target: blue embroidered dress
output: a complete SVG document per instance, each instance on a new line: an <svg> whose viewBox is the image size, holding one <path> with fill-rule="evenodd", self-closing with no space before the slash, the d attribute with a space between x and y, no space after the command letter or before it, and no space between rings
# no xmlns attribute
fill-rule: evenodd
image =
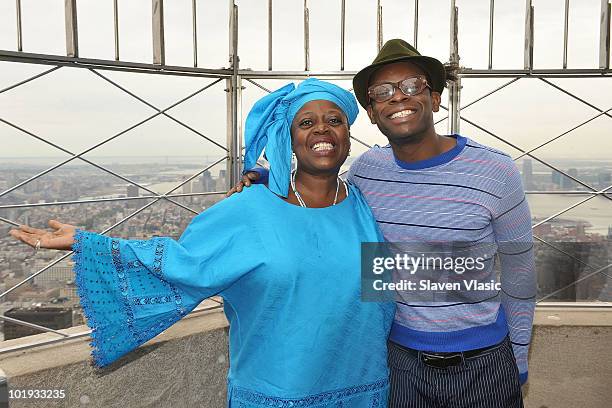
<svg viewBox="0 0 612 408"><path fill-rule="evenodd" d="M272 407L386 407L388 388L386 342L394 313L394 303L370 303L360 301L360 243L381 241L382 237L360 192L351 185L347 199L334 206L323 208L302 208L283 201L264 186L257 185L222 201L194 218L179 240L156 238L144 241L118 239L82 231L77 231L74 247L78 290L92 333L93 359L98 366L107 365L163 331L188 313L205 298L218 294L223 297L225 312L230 324L230 368L228 376L228 406L248 408Z"/></svg>

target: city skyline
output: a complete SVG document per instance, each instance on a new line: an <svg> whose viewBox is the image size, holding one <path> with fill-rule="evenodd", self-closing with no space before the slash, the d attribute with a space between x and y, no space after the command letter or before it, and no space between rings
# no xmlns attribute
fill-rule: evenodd
<svg viewBox="0 0 612 408"><path fill-rule="evenodd" d="M612 0L426 0L236 0L222 1L102 0L0 1L0 295L0 348L5 362L0 370L0 394L21 401L35 388L59 388L61 405L145 404L222 405L226 381L222 379L234 355L227 355L227 322L220 309L232 309L221 295L205 299L186 319L103 371L91 367L87 342L98 349L105 347L97 333L109 332L111 350L117 334L105 321L126 320L138 343L163 329L154 318L133 319L131 304L137 304L140 311L164 311L164 321L191 311L190 297L177 292L171 275L185 277L185 268L166 268L171 255L190 262L210 248L240 261L244 254L232 252L232 226L238 225L241 238L253 231L235 217L227 218L209 234L183 234L196 216L205 227L217 208L205 211L225 198L225 192L240 176L240 144L249 110L268 91L317 74L340 71L340 6L346 4L346 44L342 54L345 72L333 74L332 82L350 90L350 75L369 64L377 53L377 24L384 40L400 37L415 45L415 4L419 4L418 50L447 63L452 51L451 3L458 5L458 40L461 86L443 90L441 111L433 113L437 134L450 134L448 112L460 113L458 134L509 154L520 172L525 194L520 189L510 162L488 160L497 155L470 157L461 153L454 159L474 162L460 170L468 183L449 184L453 166L421 170L428 181L416 197L409 189L392 194L387 183L363 194L390 198L371 205L377 226L387 223L376 211L408 217L399 240L412 240L423 231L442 231L445 218L462 224L459 232L492 231L469 244L495 237L491 261L498 269L504 258L504 275L491 276L499 281L535 279L535 311L517 308L506 290L484 300L477 318L490 300L504 299L511 332L517 320L534 317L532 340L511 338L515 345L529 345L529 386L521 389L527 406L605 406L605 401L612 293L612 69L600 69L600 10ZM92 244L90 253L79 239L72 252L30 247L8 234L18 224L47 229L51 218L100 235L81 236L109 249L108 254ZM353 144L339 176L371 145L389 144L362 107L350 130ZM152 4L164 12L165 66L153 66ZM507 266L504 256L522 253L502 249L508 234L528 243L536 261ZM238 71L230 70L229 6L233 2L238 5ZM70 35L67 8L77 7L79 58L65 58ZM534 6L533 72L523 68L527 64L526 3ZM191 5L198 3L197 69L193 70ZM231 260L211 269L203 260L196 278L209 272L224 279ZM271 67L268 73L268 4L274 5ZM335 276L333 256L315 258L327 278ZM167 366L181 378L170 387L156 380ZM489 6L495 4L491 72L489 65ZM269 231L289 228L288 240L304 227L283 219ZM333 246L326 227L317 229L315 246ZM456 190L466 191L461 212L435 203L457 202ZM433 198L410 214L401 200ZM118 63L115 59L113 4L118 5ZM17 49L16 5L21 5L22 50ZM451 242L452 256L471 251L465 242ZM305 68L305 21L309 21L309 68ZM251 196L247 193L219 205L220 210ZM230 232L228 246L216 238L216 231ZM484 181L478 188L466 186L474 175ZM205 69L216 70L210 77L190 75ZM385 171L390 183L403 175ZM503 308L490 328L505 320ZM151 285L144 298L136 291L144 285ZM192 384L204 384L203 391L189 392ZM471 316L459 316L462 325L470 326ZM137 251L144 247L154 249L149 256ZM564 30L564 5L570 9ZM307 272L312 263L295 265ZM447 323L431 320L438 330ZM564 31L569 34L564 55ZM518 217L512 209L526 208ZM83 274L103 268L96 276ZM251 218L248 204L242 213ZM172 75L170 65L181 67Z"/></svg>
<svg viewBox="0 0 612 408"><path fill-rule="evenodd" d="M24 207L1 210L1 215L33 225L41 226L50 217L73 223L88 230L103 231L152 199L140 196L149 194L132 185L109 183L107 179L95 177L87 167L74 169L54 184L34 183L20 197L34 203L44 195L79 200L84 193L100 197L128 197L133 199L73 205L57 205L38 208ZM589 217L593 217L594 209L591 204L582 213L563 215L537 227L534 232L543 239L556 245L581 245L574 250L582 251L581 258L590 259L589 252L581 248L588 243L598 250L601 256L605 255L605 247L612 239L611 224L604 222L595 233L591 229ZM170 236L176 238L195 215L171 203L162 201L137 216L116 226L111 232L114 237L145 239L154 235ZM7 234L9 225L0 225L0 242L3 248L0 259L9 260L4 269L0 267L0 290L10 287L32 272L41 269L59 255L52 251L41 251L36 257L32 257L30 248L13 241ZM48 303L59 297L72 297L69 286L70 276L65 273L67 264L63 262L42 275L13 295L7 307L13 307L16 300L24 304L37 303ZM225 169L219 168L202 173L176 193L193 194L209 191L219 191L219 187L225 184ZM565 291L561 299L572 300L566 297L575 294L580 299L590 299L601 292L607 296L612 295L612 281L608 282L604 276L592 280L594 287L587 282L570 291ZM529 179L534 188L544 187L549 190L551 185L556 183L551 173L544 174L532 163L525 161L524 169L531 170L531 174L523 172L523 177ZM571 271L575 279L586 272L575 265L560 276L548 273L544 275L546 282L543 296L562 286ZM223 195L201 196L196 195L175 198L183 204L199 210L214 204ZM569 260L560 257L545 246L541 258L565 266ZM148 181L162 183L169 176L180 176L181 167L177 167L175 173L148 175ZM52 281L63 280L67 287L63 292L52 291ZM67 191L74 186L83 186L87 191ZM575 190L574 183L560 186ZM4 182L5 173L0 173L0 183ZM534 215L534 222L544 218ZM575 169L578 175L586 169ZM551 197L546 199L546 205L550 205ZM537 267L546 269L542 262ZM155 169L155 165L144 169ZM67 194L76 194L72 198ZM151 189L153 184L146 184Z"/></svg>
<svg viewBox="0 0 612 408"><path fill-rule="evenodd" d="M95 232L113 227L112 236L139 239L162 235L178 238L194 215L222 198L222 194L204 195L227 187L224 161L173 192L180 207L163 199L124 222L131 214L206 166L226 155L228 102L225 79L214 84L215 79L64 67L12 90L11 85L48 70L51 66L0 61L0 134L3 150L0 154L0 193L72 156L32 137L36 135L76 154L140 122L206 85L211 87L167 112L187 127L160 115L83 156L137 182L151 193L77 159L0 198L0 215L8 220L42 227L49 218L57 218ZM475 125L462 120L460 133L518 158L521 152L500 138L528 151L544 144L532 153L571 176L602 190L610 184L612 164L612 114L606 114L612 89L610 78L545 78L521 78L481 102L465 108L460 114ZM585 198L590 190L533 159L517 159L530 202L535 231L543 239L564 243L603 243L611 241L611 202L601 195L545 223L546 218ZM64 2L45 3L23 0L24 52L65 56ZM339 71L340 57L339 1L309 0L311 71ZM302 1L274 1L273 70L304 70ZM590 0L570 3L568 68L598 68L600 0ZM495 10L493 69L523 69L525 3L497 2ZM488 57L488 1L459 1L459 64L465 69L486 69ZM151 0L119 2L121 61L152 63ZM114 60L112 2L78 2L80 57ZM267 70L267 43L267 1L240 1L238 48L241 69ZM534 69L561 69L563 46L563 8L553 0L534 0L535 14ZM345 69L353 72L370 63L376 52L375 0L347 4ZM214 68L228 67L228 2L199 2L199 67ZM10 225L0 222L0 260L0 293L55 260L57 255L43 250L33 257L29 247L12 242L7 235ZM445 62L449 59L450 15L449 1L435 0L420 3L419 51ZM166 64L192 66L190 2L165 2ZM0 303L1 308L50 302L69 293L53 291L51 281L69 280L63 263L16 291ZM384 40L399 36L413 43L413 2L382 0ZM612 300L612 281L607 273L563 294L563 300ZM462 78L461 105L465 107L481 96L509 82L510 78L467 78ZM0 7L0 50L16 51L15 2L1 2ZM253 102L266 94L257 84L273 90L287 83L286 79L259 79L254 82L243 81L242 125ZM368 144L387 145L387 141L363 111L351 129L352 135ZM543 286L549 292L582 276L578 268L561 275L542 274ZM434 114L438 133L447 134L446 109ZM552 263L538 263L538 268L560 268L562 261L542 250ZM362 143L353 140L351 160L367 149ZM153 108L120 90L110 80L147 101ZM53 202L81 200L98 202L58 205ZM349 79L332 81L348 89L352 86ZM569 92L593 105L588 106L563 92ZM449 91L443 91L442 104L447 106Z"/></svg>

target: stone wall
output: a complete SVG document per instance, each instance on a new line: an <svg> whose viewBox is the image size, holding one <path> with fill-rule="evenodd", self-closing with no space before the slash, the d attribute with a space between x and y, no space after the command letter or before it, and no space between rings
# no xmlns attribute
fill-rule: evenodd
<svg viewBox="0 0 612 408"><path fill-rule="evenodd" d="M60 400L24 400L10 399L9 408L76 407L92 408L111 407L129 408L144 407L223 407L226 400L226 377L228 366L227 324L220 310L186 318L157 338L104 369L95 369L90 365L88 340L72 341L54 346L43 346L44 350L29 350L4 360L0 355L0 364L8 378L9 389L65 389L65 398Z"/></svg>
<svg viewBox="0 0 612 408"><path fill-rule="evenodd" d="M220 310L187 317L159 337L104 370L95 370L89 365L87 340L73 340L59 344L35 348L0 356L0 367L6 372L10 389L65 389L66 399L53 401L10 400L10 408L33 407L135 407L224 407L228 364L227 343L227 324ZM530 372L525 401L527 408L602 408L611 406L612 388L612 311L581 313L556 312L548 309L538 312L530 356Z"/></svg>

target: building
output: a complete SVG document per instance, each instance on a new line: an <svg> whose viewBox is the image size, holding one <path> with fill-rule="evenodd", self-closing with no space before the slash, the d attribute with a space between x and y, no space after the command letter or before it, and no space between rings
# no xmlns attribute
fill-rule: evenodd
<svg viewBox="0 0 612 408"><path fill-rule="evenodd" d="M201 192L207 192L214 191L216 186L211 174L210 171L206 170L202 174L200 178L201 190Z"/></svg>
<svg viewBox="0 0 612 408"><path fill-rule="evenodd" d="M182 185L182 192L185 194L191 194L192 192L192 182L190 179L190 181ZM182 180L184 180L188 177L186 177Z"/></svg>
<svg viewBox="0 0 612 408"><path fill-rule="evenodd" d="M127 196L128 198L139 197L139 187L138 187L134 185L128 185L127 188ZM136 208L138 205L138 201L140 200L128 200L127 203L127 207L130 208Z"/></svg>
<svg viewBox="0 0 612 408"><path fill-rule="evenodd" d="M604 189L612 185L612 172L611 172L607 170L601 170L598 174L598 186L603 189Z"/></svg>
<svg viewBox="0 0 612 408"><path fill-rule="evenodd" d="M134 185L128 185L127 188L127 197L139 197L139 187Z"/></svg>
<svg viewBox="0 0 612 408"><path fill-rule="evenodd" d="M522 179L525 190L534 190L533 175L533 167L531 159L524 159L522 163Z"/></svg>
<svg viewBox="0 0 612 408"><path fill-rule="evenodd" d="M53 329L60 329L72 327L72 309L59 307L36 307L32 308L12 308L5 312L4 316L35 324ZM40 334L40 330L21 325L16 324L9 321L4 321L4 339L8 340L27 336L35 334Z"/></svg>
<svg viewBox="0 0 612 408"><path fill-rule="evenodd" d="M561 181L563 177L562 174L555 170L552 170L551 173L551 180L553 184L557 186L561 186L562 181Z"/></svg>
<svg viewBox="0 0 612 408"><path fill-rule="evenodd" d="M561 180L561 188L567 190L572 190L576 188L577 184L575 181L568 177L564 176ZM575 168L572 168L568 169L567 174L575 178L578 178L578 170Z"/></svg>
<svg viewBox="0 0 612 408"><path fill-rule="evenodd" d="M223 169L219 170L219 175L216 181L216 191L225 191L228 189L227 182L227 170Z"/></svg>
<svg viewBox="0 0 612 408"><path fill-rule="evenodd" d="M59 264L53 266L44 272L38 275L34 279L34 285L42 289L51 289L65 286L67 282L74 281L74 274L72 265L65 263Z"/></svg>

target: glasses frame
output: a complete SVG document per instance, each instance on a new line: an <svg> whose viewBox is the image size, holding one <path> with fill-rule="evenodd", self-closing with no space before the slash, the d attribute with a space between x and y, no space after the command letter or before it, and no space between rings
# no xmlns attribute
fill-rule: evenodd
<svg viewBox="0 0 612 408"><path fill-rule="evenodd" d="M420 94L427 88L433 90L428 81L427 78L421 75L404 78L403 80L396 82L385 82L379 83L368 88L368 104L371 104L372 100L373 100L379 103L382 103L392 99L398 88L405 96L415 96ZM374 88L381 85L390 85L393 87L393 91L390 97L384 100L380 101L377 100L371 96L371 93ZM409 94L404 91L400 85L403 82L410 79L419 79L423 81L424 86L417 92L413 94Z"/></svg>

